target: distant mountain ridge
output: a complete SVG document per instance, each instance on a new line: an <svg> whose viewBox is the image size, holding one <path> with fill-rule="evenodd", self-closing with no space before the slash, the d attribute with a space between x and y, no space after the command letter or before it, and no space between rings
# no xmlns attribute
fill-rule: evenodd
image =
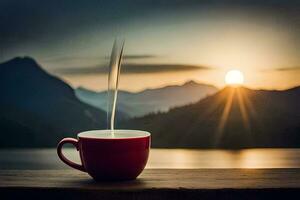
<svg viewBox="0 0 300 200"><path fill-rule="evenodd" d="M183 148L223 148L284 147L300 147L300 86L282 91L254 90L242 87L238 88L227 87L200 100L195 99L195 103L182 106L177 106L164 113L154 113L141 117L125 120L118 123L117 128L136 129L151 131L152 147ZM0 64L0 134L2 138L0 142L0 148L37 147L54 147L61 138L68 137L76 137L77 132L94 129L105 129L106 115L104 111L84 103L78 100L73 89L64 82L43 70L32 58L26 57L22 58L16 58L4 63ZM138 94L136 101L144 105L148 102L153 103L153 97L157 98L160 105L168 104L173 99L177 103L185 99L190 94L187 90L194 94L198 84L190 82L180 86L170 86L163 88L146 90ZM136 94L123 91L124 97L129 96L127 101L135 102L131 99ZM91 94L98 97L98 93L91 92ZM130 112L132 108L130 104L128 108ZM183 93L178 93L183 88ZM142 105L133 104L137 107ZM166 102L161 101L166 98Z"/></svg>
<svg viewBox="0 0 300 200"><path fill-rule="evenodd" d="M253 90L246 88L230 88L228 87L215 94L199 101L198 103L175 108L166 113L148 115L140 118L129 120L121 125L122 128L139 129L150 131L152 134L152 143L154 147L185 148L242 148L265 147L300 147L300 87L297 87L282 91Z"/></svg>
<svg viewBox="0 0 300 200"><path fill-rule="evenodd" d="M30 57L17 57L0 65L0 89L1 93L0 104L0 129L2 138L5 134L5 139L0 141L0 147L28 147L55 146L59 140L66 136L70 136L75 137L78 132L85 130L104 128L106 120L106 112L83 103L77 99L72 88L64 82L57 78L49 74L45 71Z"/></svg>
<svg viewBox="0 0 300 200"><path fill-rule="evenodd" d="M194 103L207 96L215 93L218 89L211 85L197 83L193 81L189 81L182 85L176 85L168 86L160 88L152 89L147 89L140 92L135 93L121 90L118 94L118 102L117 107L118 111L122 113L126 113L130 117L139 117L151 113L166 111L173 107ZM102 109L106 109L107 103L107 95L106 91L100 92L96 92L88 90L84 88L77 88L75 91L76 96L82 101L98 108Z"/></svg>

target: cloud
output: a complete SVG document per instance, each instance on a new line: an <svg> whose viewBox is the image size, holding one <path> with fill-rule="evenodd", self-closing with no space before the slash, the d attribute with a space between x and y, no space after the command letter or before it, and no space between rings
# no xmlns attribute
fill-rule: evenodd
<svg viewBox="0 0 300 200"><path fill-rule="evenodd" d="M99 57L95 56L56 56L58 57L47 58L42 60L42 61L52 63L70 63L76 61L93 61L103 59L103 57L97 56Z"/></svg>
<svg viewBox="0 0 300 200"><path fill-rule="evenodd" d="M151 73L168 72L181 71L200 70L207 70L212 68L201 66L195 65L175 64L136 64L130 63L126 64L126 62L122 67L124 72L131 73Z"/></svg>
<svg viewBox="0 0 300 200"><path fill-rule="evenodd" d="M70 63L76 61L97 61L105 59L105 60L109 60L110 58L110 56L58 56L60 57L55 57L44 59L42 60L45 62L64 63ZM134 60L145 59L161 57L161 56L150 54L126 54L128 55L123 55L123 59L126 60Z"/></svg>
<svg viewBox="0 0 300 200"><path fill-rule="evenodd" d="M126 63L124 64L123 64L121 69L121 73L129 74L140 73L154 73L171 72L182 71L201 70L209 70L213 68L203 66L195 65L173 64L142 64L130 63ZM64 68L56 69L55 72L64 75L75 75L94 74L101 73L99 74L107 73L108 71L108 67L102 66L94 66L90 67L84 67L68 68Z"/></svg>
<svg viewBox="0 0 300 200"><path fill-rule="evenodd" d="M300 66L297 66L293 67L287 67L277 68L274 70L279 71L291 71L300 70Z"/></svg>
<svg viewBox="0 0 300 200"><path fill-rule="evenodd" d="M2 27L0 35L0 47L7 49L21 47L25 45L35 45L45 44L45 42L61 44L62 38L67 39L74 35L83 35L86 31L98 26L103 30L106 30L116 26L129 23L136 19L143 20L148 20L148 16L154 16L155 15L163 17L173 12L180 14L203 11L210 7L215 8L220 7L224 9L228 7L233 8L239 6L243 8L255 7L273 11L273 16L285 16L290 21L294 21L294 25L298 27L298 13L299 1L287 1L271 0L267 1L255 0L231 1L211 1L207 0L199 1L194 0L189 1L175 0L170 1L162 0L140 1L125 0L105 1L94 0L84 1L61 1L57 0L51 1L29 0L31 1L7 0L2 0L0 3L0 11L1 15L0 26ZM110 25L115 23L115 26Z"/></svg>
<svg viewBox="0 0 300 200"><path fill-rule="evenodd" d="M124 55L122 58L125 60L129 60L133 59L131 60L137 59L141 59L156 58L161 56L149 54L130 54L128 55ZM111 58L107 56L107 57L104 58L109 59Z"/></svg>

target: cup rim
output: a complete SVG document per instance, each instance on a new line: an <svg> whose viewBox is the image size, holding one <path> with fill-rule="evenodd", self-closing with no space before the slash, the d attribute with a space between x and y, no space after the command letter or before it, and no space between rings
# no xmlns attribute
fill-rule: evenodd
<svg viewBox="0 0 300 200"><path fill-rule="evenodd" d="M151 136L150 132L145 131L141 130L125 129L117 129L113 131L120 133L121 132L127 132L128 135L128 132L140 133L139 134L135 136L123 137L98 137L91 135L94 134L97 132L101 134L102 131L102 134L106 132L110 132L112 130L108 129L103 129L101 130L90 130L81 132L77 134L77 136L78 138L91 139L115 140L119 140L126 139L124 140L133 139L142 138L146 138ZM130 135L132 133L129 133L129 134Z"/></svg>

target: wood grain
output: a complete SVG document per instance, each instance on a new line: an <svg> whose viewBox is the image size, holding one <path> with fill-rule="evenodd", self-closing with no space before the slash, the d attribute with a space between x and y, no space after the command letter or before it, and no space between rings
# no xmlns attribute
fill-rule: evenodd
<svg viewBox="0 0 300 200"><path fill-rule="evenodd" d="M26 195L35 198L46 195L44 198L52 199L64 194L71 198L78 199L82 198L103 199L111 198L118 199L166 199L170 198L177 199L188 197L193 198L211 199L225 195L231 198L238 198L242 197L247 199L250 197L261 198L276 197L290 195L300 195L300 169L146 169L139 178L133 181L117 182L94 182L87 174L74 170L0 170L0 194L12 196L18 198Z"/></svg>

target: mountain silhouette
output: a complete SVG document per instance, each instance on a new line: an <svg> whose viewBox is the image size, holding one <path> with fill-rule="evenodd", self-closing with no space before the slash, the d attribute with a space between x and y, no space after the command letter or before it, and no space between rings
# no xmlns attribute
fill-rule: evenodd
<svg viewBox="0 0 300 200"><path fill-rule="evenodd" d="M141 106L141 110L149 103L149 110L142 110L145 114L158 107L164 111L165 106L169 108L178 105L164 113L154 113L141 117L125 120L117 128L137 129L146 130L152 132L152 147L184 148L231 148L274 147L300 147L300 86L282 91L254 90L242 87L235 88L227 87L210 96L203 97L201 85L194 82L189 82L181 86L168 86L163 88L146 90L138 93L121 92L120 99L124 109L128 105L126 113L138 112L130 109ZM106 128L106 113L100 109L82 102L77 98L73 89L66 83L44 71L31 57L19 58L0 64L0 133L3 138L0 142L0 148L9 147L51 147L56 146L57 142L64 137L75 137L78 132L86 130ZM95 100L99 99L99 93L87 91L92 95L96 95ZM189 97L189 102L183 106L177 106L186 101ZM208 86L208 91L214 91L214 89ZM201 96L199 101L196 100L197 95ZM105 101L106 97L102 96L101 101ZM100 95L107 95L103 91ZM159 102L154 104L155 99Z"/></svg>
<svg viewBox="0 0 300 200"><path fill-rule="evenodd" d="M118 96L118 103L117 108L118 112L122 113L126 113L127 117L139 117L151 113L166 111L173 107L194 103L207 96L213 94L217 92L217 88L211 85L197 83L193 81L189 81L182 85L167 86L162 88L151 89L147 89L140 92L134 93L126 91L119 91ZM86 103L101 109L106 109L107 103L106 101L107 93L106 91L100 92L96 92L88 90L84 88L77 88L75 91L76 96L82 101Z"/></svg>
<svg viewBox="0 0 300 200"><path fill-rule="evenodd" d="M49 74L45 71L30 57L17 57L7 62L0 64L0 89L1 93L0 104L0 128L2 140L0 140L0 147L38 147L55 146L61 138L68 136L76 137L77 132L85 130L104 128L106 120L106 113L87 104L83 103L77 99L72 88L64 82L57 78Z"/></svg>
<svg viewBox="0 0 300 200"><path fill-rule="evenodd" d="M154 147L185 148L241 148L264 147L300 147L300 86L284 91L252 90L244 87L236 88L226 87L217 93L202 100L194 104L184 106L175 108L166 113L152 114L139 118L126 121L122 124L122 128L140 129L152 132L152 143Z"/></svg>

